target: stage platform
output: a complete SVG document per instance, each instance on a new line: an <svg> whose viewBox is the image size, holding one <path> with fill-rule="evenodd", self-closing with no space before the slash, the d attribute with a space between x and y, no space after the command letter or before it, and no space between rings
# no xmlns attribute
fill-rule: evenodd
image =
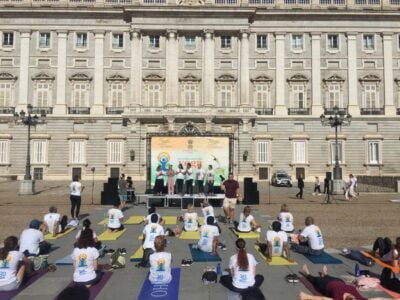
<svg viewBox="0 0 400 300"><path fill-rule="evenodd" d="M182 209L187 209L188 204L191 204L197 207L201 207L200 202L208 203L214 207L221 207L225 196L224 194L206 195L201 195L197 194L189 195L190 194L180 195L176 194L172 195L164 195L142 194L136 194L139 203L145 203L148 209L152 206L159 207L164 207L166 208L171 207L175 208L179 207Z"/></svg>

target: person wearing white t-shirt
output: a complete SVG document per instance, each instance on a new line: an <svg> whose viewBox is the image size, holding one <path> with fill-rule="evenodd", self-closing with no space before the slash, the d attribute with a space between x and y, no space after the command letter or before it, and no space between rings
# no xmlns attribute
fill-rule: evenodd
<svg viewBox="0 0 400 300"><path fill-rule="evenodd" d="M164 230L162 226L158 223L158 215L154 213L154 214L151 215L151 223L148 224L144 227L143 232L143 250L144 248L143 256L141 262L136 265L138 267L149 267L149 259L150 255L154 253L155 250L154 241L157 236L164 235Z"/></svg>
<svg viewBox="0 0 400 300"><path fill-rule="evenodd" d="M85 187L79 182L79 176L74 176L73 181L70 185L70 190L71 190L70 194L71 208L71 216L74 220L74 218L78 219L79 217L80 208L81 204L81 194L83 191Z"/></svg>
<svg viewBox="0 0 400 300"><path fill-rule="evenodd" d="M165 220L161 217L161 215L157 213L156 212L156 207L153 206L148 209L148 214L145 218L144 223L144 225L151 223L151 216L154 212L155 213L157 214L158 218L158 223L162 226L166 225L165 224Z"/></svg>
<svg viewBox="0 0 400 300"><path fill-rule="evenodd" d="M205 172L202 168L202 164L200 163L199 162L196 174L196 185L198 190L198 194L203 195L204 195L204 184Z"/></svg>
<svg viewBox="0 0 400 300"><path fill-rule="evenodd" d="M217 254L216 250L218 245L218 241L219 233L218 229L214 224L214 217L210 216L205 220L206 224L201 226L200 231L200 239L198 243L198 247L201 251L209 253L212 255L216 255Z"/></svg>
<svg viewBox="0 0 400 300"><path fill-rule="evenodd" d="M206 174L207 178L207 193L210 195L214 195L214 179L215 175L212 164L211 166L210 164L208 167L208 169Z"/></svg>
<svg viewBox="0 0 400 300"><path fill-rule="evenodd" d="M216 218L215 217L214 208L208 203L200 202L201 208L202 206L202 210L204 221L205 223L207 219L210 216L214 217L214 223L213 225L217 227L220 234L221 234L221 229L218 223Z"/></svg>
<svg viewBox="0 0 400 300"><path fill-rule="evenodd" d="M191 163L187 163L186 168L185 175L186 173L186 194L192 195L193 193L193 172L192 168Z"/></svg>
<svg viewBox="0 0 400 300"><path fill-rule="evenodd" d="M166 246L166 240L164 236L157 236L154 241L154 245L156 252L150 255L149 259L150 261L150 270L149 279L152 284L156 284L161 285L168 284L172 279L171 271L171 267L172 257L170 253L164 251Z"/></svg>
<svg viewBox="0 0 400 300"><path fill-rule="evenodd" d="M176 171L176 192L181 195L183 194L183 186L185 175L185 171L182 164L180 162Z"/></svg>
<svg viewBox="0 0 400 300"><path fill-rule="evenodd" d="M324 246L322 233L319 227L314 224L314 220L312 217L308 217L305 219L305 223L306 227L302 231L299 237L299 243L292 243L291 247L295 252L313 255L321 255L323 252Z"/></svg>
<svg viewBox="0 0 400 300"><path fill-rule="evenodd" d="M63 218L57 211L57 209L54 205L49 208L49 213L47 213L44 217L44 223L47 227L47 231L53 235L54 238L58 233L60 233L64 232L66 225L67 227L67 222L68 218L64 214Z"/></svg>
<svg viewBox="0 0 400 300"><path fill-rule="evenodd" d="M345 194L346 200L354 199L358 199L356 192L357 180L353 174L350 174L349 177L349 181L348 188Z"/></svg>
<svg viewBox="0 0 400 300"><path fill-rule="evenodd" d="M42 222L38 220L32 220L29 225L28 229L23 230L20 237L20 244L19 251L26 256L34 256L47 254L51 248L51 244L47 243L44 239L44 234L40 229L44 227Z"/></svg>
<svg viewBox="0 0 400 300"><path fill-rule="evenodd" d="M240 238L235 242L238 252L230 258L229 267L231 275L224 275L220 277L220 282L223 286L232 291L238 293L242 294L250 288L259 288L264 280L264 276L256 274L256 267L257 263L253 255L246 252L245 248L246 244L244 240Z"/></svg>
<svg viewBox="0 0 400 300"><path fill-rule="evenodd" d="M26 264L24 261L24 257L21 252L17 251L18 247L18 238L14 236L8 236L4 241L4 247L0 249L0 291L12 291L18 289L22 281L26 271Z"/></svg>
<svg viewBox="0 0 400 300"><path fill-rule="evenodd" d="M240 215L240 217L239 222L235 221L234 220L234 224L236 231L241 232L248 232L255 231L260 232L261 230L261 226L257 224L254 218L251 214L251 207L249 206L245 206L243 211Z"/></svg>
<svg viewBox="0 0 400 300"><path fill-rule="evenodd" d="M283 231L288 232L290 233L294 231L293 220L293 215L289 212L289 208L287 204L283 204L281 207L280 214L279 212L278 219L281 223L281 227Z"/></svg>
<svg viewBox="0 0 400 300"><path fill-rule="evenodd" d="M123 219L124 216L122 212L119 208L119 203L115 202L113 208L112 208L107 212L108 220L108 228L111 232L115 231L119 231L124 229L124 227L122 223Z"/></svg>
<svg viewBox="0 0 400 300"><path fill-rule="evenodd" d="M187 208L187 212L184 214L183 219L184 225L183 230L186 231L197 231L198 229L198 216L196 212L195 213L194 208L192 204L189 204Z"/></svg>
<svg viewBox="0 0 400 300"><path fill-rule="evenodd" d="M156 172L155 176L156 176L154 187L154 194L157 195L162 195L164 187L164 180L165 172L163 171L161 166L160 165L156 167Z"/></svg>
<svg viewBox="0 0 400 300"><path fill-rule="evenodd" d="M271 260L273 256L274 257L279 257L283 256L284 257L291 261L288 245L288 238L286 232L281 230L281 223L278 221L274 221L272 224L272 230L268 230L266 234L266 238L267 244L255 243L258 244L262 253L266 256L267 260Z"/></svg>
<svg viewBox="0 0 400 300"><path fill-rule="evenodd" d="M93 238L93 233L91 229L87 228L82 232L80 237L77 242L76 246L73 251L71 256L73 263L74 270L73 277L73 282L75 283L82 284L88 287L92 286L98 283L101 279L102 273L98 271L99 268L97 260L99 256L99 252L95 247L95 242Z"/></svg>

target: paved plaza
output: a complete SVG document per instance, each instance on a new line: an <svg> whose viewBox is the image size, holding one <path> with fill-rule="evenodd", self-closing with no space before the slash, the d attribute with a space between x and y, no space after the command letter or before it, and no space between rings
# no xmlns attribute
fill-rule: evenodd
<svg viewBox="0 0 400 300"><path fill-rule="evenodd" d="M273 188L269 191L267 186L259 185L261 197L261 204L253 207L253 214L258 222L263 226L262 237L265 236L266 228L276 217L282 203L288 203L294 216L296 228L302 228L305 216L312 215L324 234L326 250L342 260L344 264L328 266L330 274L340 277L353 273L355 263L339 255L337 250L345 246L360 247L370 245L376 236L383 235L393 238L398 234L397 227L400 204L391 203L387 200L400 198L398 194L361 194L360 199L353 202L344 202L340 196L335 204L321 206L324 196L312 196L310 187L306 187L305 200L299 200L294 197L296 188ZM11 235L19 235L31 218L42 218L49 205L57 205L61 213L69 214L68 182L39 182L37 189L39 194L29 197L16 196L18 182L0 183L1 227L1 238ZM283 278L290 273L297 273L306 261L313 273L321 270L322 265L314 265L301 255L293 254L298 266L268 266L254 249L254 240L248 239L247 244L247 251L253 254L258 262L257 271L266 278L261 288L267 299L297 299L300 291L309 292L302 284L288 284ZM214 267L216 263L195 263L189 267L181 267L181 277L179 291L179 298L184 300L209 299L229 299L226 290L219 284L204 286L201 281L202 270L209 265ZM147 273L147 269L136 269L133 262L127 262L126 268L117 270L96 299L136 299ZM22 292L16 299L53 299L72 279L72 266L58 266L57 271L46 275ZM91 183L86 183L86 190L83 195L84 205L81 212L89 214L95 231L99 234L104 231L104 227L96 224L103 219L108 207L99 205L101 182L96 182L94 188L94 205L91 205ZM137 239L143 229L143 225L127 225L127 231L116 241L105 242L108 248L126 248L128 252L127 258L141 245L141 241ZM180 267L181 258L191 258L188 244L193 241L169 237L167 250L173 254L173 267ZM50 254L49 261L53 262L71 253L75 232L54 241L54 245L60 247ZM235 253L234 242L236 238L229 229L229 225L222 225L222 238L227 244L227 251L219 250L223 269L228 267L229 257ZM146 214L145 205L131 207L123 213L127 216ZM181 214L181 209L163 208L158 210L161 215L176 216ZM389 297L381 292L374 291L364 295L371 297ZM376 273L380 273L380 266L369 269ZM108 257L100 259L101 264L108 262ZM237 213L244 208L240 204L237 208ZM216 208L217 215L223 212ZM139 193L142 187L137 187ZM176 225L170 225L171 229Z"/></svg>

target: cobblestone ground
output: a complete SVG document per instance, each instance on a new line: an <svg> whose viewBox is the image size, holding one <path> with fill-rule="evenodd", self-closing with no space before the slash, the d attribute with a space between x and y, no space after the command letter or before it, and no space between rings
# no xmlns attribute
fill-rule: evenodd
<svg viewBox="0 0 400 300"><path fill-rule="evenodd" d="M260 204L258 208L266 215L277 216L282 203L288 204L295 219L295 228L303 228L304 217L313 215L316 224L320 226L325 236L326 247L360 246L372 244L375 236L388 236L393 239L400 234L398 229L400 210L400 203L391 203L390 199L400 199L400 194L380 193L375 194L367 193L360 194L360 199L349 202L345 201L343 196L335 197L337 201L328 205L322 205L325 196L311 196L311 185L306 187L304 200L295 199L297 188L283 188L271 187L265 184L259 184L260 196ZM69 182L56 181L48 182L37 182L37 194L32 196L17 196L19 182L0 182L0 241L9 235L19 235L33 217L41 220L50 205L56 205L60 213L69 215ZM89 213L100 205L100 193L104 182L95 182L93 189L93 206L92 203L92 182L84 182L86 188L83 194L83 205L80 213ZM137 192L144 192L144 187L137 186Z"/></svg>

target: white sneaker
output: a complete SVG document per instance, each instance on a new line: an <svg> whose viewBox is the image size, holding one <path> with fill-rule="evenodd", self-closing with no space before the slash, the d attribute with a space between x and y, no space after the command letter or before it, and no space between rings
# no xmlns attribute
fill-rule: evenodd
<svg viewBox="0 0 400 300"><path fill-rule="evenodd" d="M259 233L261 232L261 228L257 228L255 231Z"/></svg>

